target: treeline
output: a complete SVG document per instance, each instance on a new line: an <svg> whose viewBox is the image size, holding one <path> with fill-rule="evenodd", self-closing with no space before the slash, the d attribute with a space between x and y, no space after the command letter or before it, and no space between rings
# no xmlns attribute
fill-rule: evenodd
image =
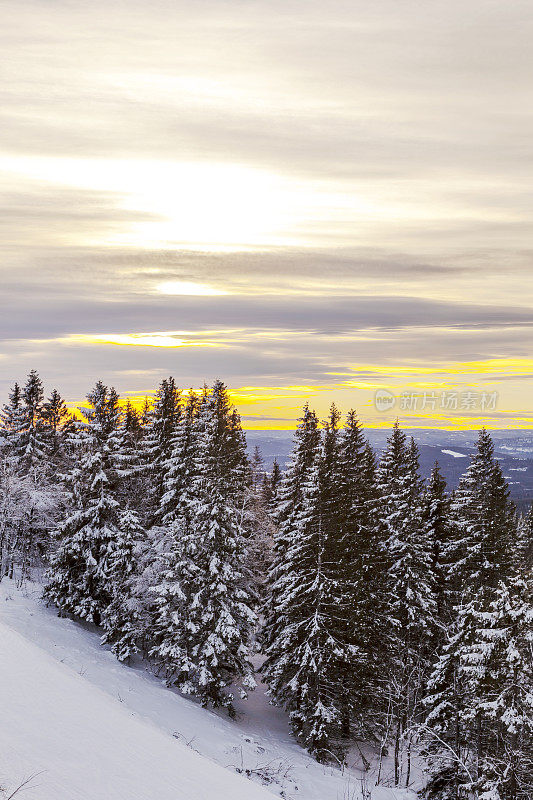
<svg viewBox="0 0 533 800"><path fill-rule="evenodd" d="M423 756L430 772L425 796L434 800L529 800L533 793L533 640L532 570L533 514L518 518L487 431L480 432L476 452L455 494L448 494L437 463L427 484L420 477L417 446L395 425L378 463L353 410L342 424L335 406L324 424L307 405L297 426L291 462L283 474L277 465L266 474L258 451L249 460L241 424L222 381L198 393L181 394L172 378L166 379L140 413L99 381L89 395L83 420L73 420L57 391L46 402L39 376L33 371L23 389L15 386L2 413L0 500L1 573L24 579L32 566L46 561L45 594L61 612L101 625L102 639L121 661L141 652L168 683L232 712L232 684L244 695L255 685L251 655L258 646L265 655L261 670L274 701L287 708L293 733L320 761L342 760L352 743L374 742L380 757L393 756L395 786L410 784L412 757Z"/></svg>

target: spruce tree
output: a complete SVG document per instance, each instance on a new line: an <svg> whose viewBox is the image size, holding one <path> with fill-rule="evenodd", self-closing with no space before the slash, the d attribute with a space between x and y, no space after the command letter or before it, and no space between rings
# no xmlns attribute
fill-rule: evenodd
<svg viewBox="0 0 533 800"><path fill-rule="evenodd" d="M138 571L139 558L146 540L146 534L137 514L133 509L125 509L119 513L112 547L106 563L109 573L109 604L103 609L101 622L104 632L101 643L111 645L111 650L121 662L126 660L133 654L139 651L143 633L140 620L141 615L139 607L137 591L139 570Z"/></svg>
<svg viewBox="0 0 533 800"><path fill-rule="evenodd" d="M46 470L47 462L47 447L45 429L44 400L44 392L42 382L36 370L31 370L28 376L27 381L22 391L23 407L25 422L25 427L23 439L24 449L21 458L21 466L24 474L32 474L37 481L42 477L37 472Z"/></svg>
<svg viewBox="0 0 533 800"><path fill-rule="evenodd" d="M255 685L248 654L255 618L242 569L245 558L244 541L240 524L240 511L248 467L242 447L242 433L236 416L232 411L226 388L221 381L217 381L208 395L204 397L193 425L190 445L192 474L188 478L186 491L170 521L175 531L168 539L177 552L169 554L170 569L163 573L163 582L153 589L159 600L156 646L152 656L165 662L168 681L200 697L204 705L224 706L233 713L232 696L226 689L237 677L242 680L242 694ZM172 613L172 626L166 625Z"/></svg>
<svg viewBox="0 0 533 800"><path fill-rule="evenodd" d="M434 581L437 619L441 630L449 620L451 612L447 576L449 566L446 561L446 554L449 549L451 536L450 515L450 499L446 492L446 481L441 472L438 461L436 461L431 473L423 499L424 524L431 547L431 571Z"/></svg>
<svg viewBox="0 0 533 800"><path fill-rule="evenodd" d="M274 459L273 464L272 470L270 478L270 483L273 499L275 499L277 494L278 487L280 483L282 475L281 474L281 469L277 460L278 459Z"/></svg>
<svg viewBox="0 0 533 800"><path fill-rule="evenodd" d="M49 463L53 473L57 476L57 471L62 469L66 466L67 458L67 444L69 435L73 430L74 422L65 402L58 391L54 389L43 406L42 416L45 423L45 437Z"/></svg>
<svg viewBox="0 0 533 800"><path fill-rule="evenodd" d="M73 511L60 525L57 532L58 546L52 557L45 591L48 598L56 604L62 613L69 613L100 625L104 613L113 599L113 584L122 578L113 569L121 560L116 558L118 549L125 538L119 527L120 507L116 498L117 484L115 460L120 413L117 394L99 382L87 397L92 408L83 411L87 422L78 425L79 459L67 476L67 484L70 488Z"/></svg>
<svg viewBox="0 0 533 800"><path fill-rule="evenodd" d="M276 503L273 516L277 526L274 538L274 548L275 556L270 581L272 587L270 600L266 610L266 620L263 632L263 636L268 646L272 646L283 629L286 618L285 610L282 614L277 606L276 597L281 587L278 582L285 583L288 579L287 575L289 567L286 560L287 550L304 509L305 495L304 489L308 484L311 471L315 465L320 444L320 436L317 416L306 404L295 432L292 456L287 468L279 484ZM265 674L268 666L264 666Z"/></svg>
<svg viewBox="0 0 533 800"><path fill-rule="evenodd" d="M191 527L194 514L192 489L197 467L198 447L195 425L199 407L199 398L192 390L188 395L185 408L173 436L173 446L170 458L166 462L165 484L158 514L161 524L151 530L151 558L145 558L143 563L145 583L150 579L149 594L143 598L146 637L154 663L169 683L175 683L184 693L194 692L193 677L194 664L189 656L191 633L188 623L188 598L194 571L189 559L184 559L182 549L184 539L195 535Z"/></svg>
<svg viewBox="0 0 533 800"><path fill-rule="evenodd" d="M252 457L250 461L251 481L251 487L256 493L262 485L265 477L264 460L262 456L260 448L256 445L254 449Z"/></svg>
<svg viewBox="0 0 533 800"><path fill-rule="evenodd" d="M43 386L38 374L32 369L22 390L16 384L10 395L10 403L4 407L2 416L5 441L4 452L8 459L13 480L20 479L19 488L21 495L25 497L24 513L20 519L16 538L19 567L19 578L22 582L28 577L29 563L41 560L49 548L50 531L56 512L55 505L61 508L60 496L50 484L51 465L43 403ZM10 571L14 570L14 560L11 558Z"/></svg>
<svg viewBox="0 0 533 800"><path fill-rule="evenodd" d="M427 699L428 713L425 730L426 752L429 761L430 777L426 790L429 800L465 800L473 797L494 800L525 800L530 797L533 786L533 760L531 748L533 737L533 609L530 581L512 577L495 587L479 590L460 606L448 641L431 677Z"/></svg>
<svg viewBox="0 0 533 800"><path fill-rule="evenodd" d="M275 537L276 556L265 629L265 659L263 671L273 697L289 711L292 731L310 752L323 762L342 755L346 713L350 711L351 695L350 688L354 650L350 640L350 598L347 593L345 564L347 539L339 525L339 451L338 412L332 407L322 447L316 415L306 406L295 435L293 457L280 488L279 529Z"/></svg>
<svg viewBox="0 0 533 800"><path fill-rule="evenodd" d="M444 644L427 682L425 699L426 715L421 738L421 753L426 756L428 767L428 778L425 789L428 800L471 800L466 787L474 783L471 769L471 743L464 717L468 704L468 696L461 658L463 652L471 643L475 634L475 627L472 622L471 607L466 604L456 608L455 615L448 627Z"/></svg>
<svg viewBox="0 0 533 800"><path fill-rule="evenodd" d="M174 433L181 414L181 394L172 376L161 382L157 390L153 404L150 410L143 443L145 468L151 479L150 504L148 512L154 521L159 509L161 498L164 492L164 485L167 460L170 456L172 450Z"/></svg>
<svg viewBox="0 0 533 800"><path fill-rule="evenodd" d="M480 797L494 797L503 800L527 800L533 790L533 614L531 583L521 579L511 578L489 591L491 599L489 604L473 601L474 620L476 627L476 638L461 654L469 701L464 717L465 724L471 729L474 781L469 787L479 792Z"/></svg>
<svg viewBox="0 0 533 800"><path fill-rule="evenodd" d="M146 508L146 496L150 490L150 485L144 462L144 430L141 424L140 416L129 399L123 409L117 431L113 458L118 480L118 497L122 508L134 508L140 519L145 516Z"/></svg>
<svg viewBox="0 0 533 800"><path fill-rule="evenodd" d="M446 556L450 564L450 585L457 599L466 585L472 591L489 586L496 587L501 579L510 573L513 559L512 553L516 532L516 522L515 509L509 498L509 490L498 461L494 456L494 446L489 433L483 428L479 435L475 452L454 496L451 508L451 514L454 532Z"/></svg>
<svg viewBox="0 0 533 800"><path fill-rule="evenodd" d="M383 622L383 594L382 579L384 567L384 554L378 533L375 482L375 455L365 437L355 411L350 409L340 438L337 501L339 505L339 522L342 532L345 555L344 574L345 591L349 600L349 641L354 647L349 688L349 717L344 724L345 732L362 739L373 738L379 728L379 720L383 702L383 686L380 680L382 661L380 657L385 630Z"/></svg>
<svg viewBox="0 0 533 800"><path fill-rule="evenodd" d="M273 516L278 500L278 490L282 476L281 469L277 460L274 459L271 473L265 472L263 478L261 493L263 502L269 514Z"/></svg>
<svg viewBox="0 0 533 800"><path fill-rule="evenodd" d="M2 424L0 431L4 444L3 448L3 452L9 459L16 470L20 469L25 446L24 438L26 427L26 416L23 404L22 390L17 382L9 394L9 402L3 406L2 412L0 417Z"/></svg>
<svg viewBox="0 0 533 800"><path fill-rule="evenodd" d="M394 724L394 757L395 785L399 785L401 768L401 749L405 738L407 743L406 786L410 776L410 729L420 713L421 691L429 665L430 646L434 635L436 611L435 595L431 565L431 542L423 523L422 486L418 464L418 450L413 439L409 444L396 422L380 463L377 479L380 502L380 514L388 560L386 575L387 604L385 609L388 629L388 669L391 707Z"/></svg>
<svg viewBox="0 0 533 800"><path fill-rule="evenodd" d="M531 762L524 761L522 753L527 752L531 738L531 716L522 698L527 697L527 659L531 657L531 643L526 632L530 613L530 591L517 576L517 534L515 513L488 433L484 429L480 434L477 447L452 503L452 538L446 553L455 607L447 643L430 679L428 695L427 737L431 766L428 797L440 800L460 800L471 797L502 800L515 800L526 797L518 785L518 774L523 785L527 785L527 772L531 778ZM515 712L516 703L521 712Z"/></svg>
<svg viewBox="0 0 533 800"><path fill-rule="evenodd" d="M520 517L517 523L517 548L516 557L518 565L519 574L524 574L533 568L533 503L529 508L528 512Z"/></svg>

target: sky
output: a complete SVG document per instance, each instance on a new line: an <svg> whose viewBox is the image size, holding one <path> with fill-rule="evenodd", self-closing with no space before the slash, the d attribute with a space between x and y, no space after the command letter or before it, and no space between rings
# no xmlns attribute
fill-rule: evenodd
<svg viewBox="0 0 533 800"><path fill-rule="evenodd" d="M292 428L306 400L324 417L332 400L344 411L354 406L367 426L386 426L397 416L410 427L533 428L532 271L533 59L533 8L529 0L338 1L244 0L136 1L0 0L0 279L0 399L34 367L75 406L99 377L128 398L149 396L162 378L171 373L185 390L222 377L249 428ZM393 399L382 408L375 393L386 391Z"/></svg>

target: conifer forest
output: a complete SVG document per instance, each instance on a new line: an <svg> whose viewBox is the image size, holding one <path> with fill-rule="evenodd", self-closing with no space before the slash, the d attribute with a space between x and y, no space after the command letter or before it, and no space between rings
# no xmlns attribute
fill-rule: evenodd
<svg viewBox="0 0 533 800"><path fill-rule="evenodd" d="M533 510L516 511L487 429L480 430L475 450L456 490L450 492L436 462L428 480L421 478L417 445L396 422L381 453L371 447L354 410L343 414L333 405L324 421L306 404L295 428L291 459L266 471L259 449L248 455L244 429L222 381L184 392L170 376L141 407L120 399L114 389L98 380L75 415L56 389L48 395L36 370L14 385L0 415L0 579L41 582L45 600L60 616L97 626L103 643L121 663L143 658L161 681L205 706L235 714L234 702L253 691L259 679L267 685L271 702L286 710L293 737L322 764L343 764L351 748L370 744L378 763L391 758L395 787L410 786L411 771L422 764L425 777L422 797L432 800L531 800L533 793Z"/></svg>

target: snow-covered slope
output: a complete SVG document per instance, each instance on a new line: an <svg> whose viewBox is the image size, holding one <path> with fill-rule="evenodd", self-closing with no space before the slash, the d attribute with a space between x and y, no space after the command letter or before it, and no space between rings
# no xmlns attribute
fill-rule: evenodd
<svg viewBox="0 0 533 800"><path fill-rule="evenodd" d="M285 714L269 706L260 688L246 704L246 713L236 722L206 710L166 688L140 664L133 669L119 664L99 643L98 632L59 617L39 601L39 586L24 595L5 579L0 586L0 787L11 791L29 776L36 775L22 795L27 800L242 800L267 800L275 795L294 800L359 800L361 774L355 770L345 772L316 764L288 735ZM371 800L389 800L413 797L411 792L375 787ZM250 771L252 781L238 773Z"/></svg>
<svg viewBox="0 0 533 800"><path fill-rule="evenodd" d="M186 745L166 735L149 721L133 713L124 705L100 690L71 669L57 661L14 631L0 623L0 706L2 719L0 727L0 774L9 791L34 774L25 790L25 796L46 800L149 800L216 800L220 798L233 798L241 800L265 800L270 795L265 790L189 749Z"/></svg>

